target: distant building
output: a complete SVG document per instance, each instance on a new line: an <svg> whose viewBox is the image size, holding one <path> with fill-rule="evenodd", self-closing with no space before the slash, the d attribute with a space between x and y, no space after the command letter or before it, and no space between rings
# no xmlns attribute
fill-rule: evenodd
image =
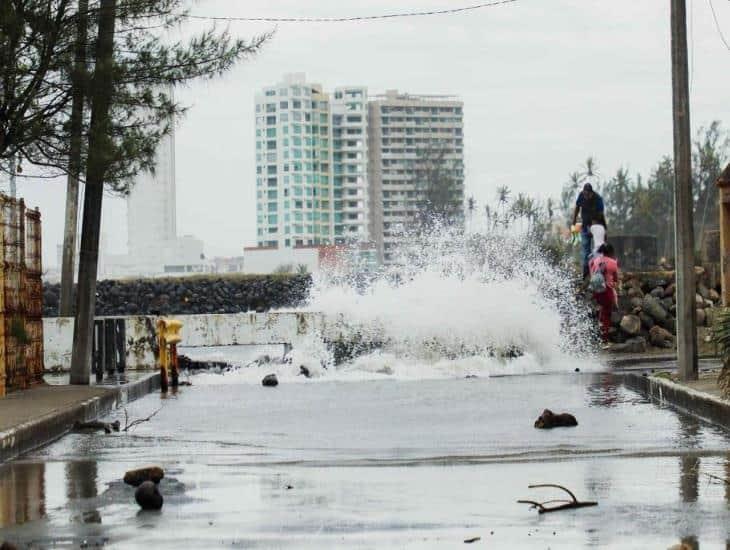
<svg viewBox="0 0 730 550"><path fill-rule="evenodd" d="M174 128L170 135L163 138L158 146L155 173L142 173L137 176L127 198L127 213L128 253L121 255L106 255L101 263L100 275L107 278L161 276L161 275L206 273L212 271L212 265L205 259L203 242L190 235L178 236L176 220L175 144Z"/></svg>
<svg viewBox="0 0 730 550"><path fill-rule="evenodd" d="M333 226L332 205L333 195L331 165L330 101L319 85L306 82L304 74L287 75L278 85L265 88L256 97L256 181L257 203L257 242L259 247L292 248L298 246L328 244L333 241Z"/></svg>
<svg viewBox="0 0 730 550"><path fill-rule="evenodd" d="M413 95L389 91L385 95L369 97L367 87L349 86L335 88L331 98L320 85L307 82L304 73L288 74L278 85L265 87L256 97L256 139L257 249L289 250L305 247L349 244L374 245L379 262L392 262L400 231L415 222L425 202L423 182L418 181L419 167L425 154L440 164L439 170L450 187L450 201L462 220L464 202L463 103L454 97ZM294 252L275 255L293 258Z"/></svg>
<svg viewBox="0 0 730 550"><path fill-rule="evenodd" d="M274 247L248 247L244 249L245 273L260 274L283 273L317 273L323 270L339 270L344 273L350 270L362 271L375 269L377 265L377 255L374 245L362 245L353 247L341 245L296 246L290 249L281 249Z"/></svg>
<svg viewBox="0 0 730 550"><path fill-rule="evenodd" d="M372 200L372 232L382 261L388 263L393 260L394 249L403 230L416 220L424 203L422 173L436 170L447 180L453 191L450 199L463 218L464 192L463 103L452 97L410 95L391 90L369 101L369 187ZM438 168L426 164L440 164Z"/></svg>
<svg viewBox="0 0 730 550"><path fill-rule="evenodd" d="M371 200L368 190L368 132L367 87L345 87L335 89L332 104L332 142L333 160L332 164L334 192L333 210L335 243L340 244L347 242L370 242L372 233L370 224Z"/></svg>

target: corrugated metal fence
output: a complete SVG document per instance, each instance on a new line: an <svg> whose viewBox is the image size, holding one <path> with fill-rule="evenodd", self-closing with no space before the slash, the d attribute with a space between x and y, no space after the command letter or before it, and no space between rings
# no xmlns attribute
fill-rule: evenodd
<svg viewBox="0 0 730 550"><path fill-rule="evenodd" d="M43 381L42 267L41 258L41 218L38 210L26 210L24 201L0 195L0 396L7 392L30 387Z"/></svg>

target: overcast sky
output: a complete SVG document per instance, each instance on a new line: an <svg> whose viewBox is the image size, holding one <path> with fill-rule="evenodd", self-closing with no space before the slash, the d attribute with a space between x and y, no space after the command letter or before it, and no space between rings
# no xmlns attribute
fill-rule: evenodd
<svg viewBox="0 0 730 550"><path fill-rule="evenodd" d="M193 85L177 93L182 102L192 107L187 117L178 123L176 141L177 158L178 232L203 238L208 255L240 254L243 247L255 243L254 94L258 88L277 82L286 72L306 72L308 79L330 89L338 85L367 85L372 94L393 88L413 93L460 95L465 104L466 191L482 204L493 199L497 185L542 196L557 196L568 175L589 155L597 156L600 173L607 176L621 166L646 174L660 157L672 151L669 0L613 0L609 2L578 0L520 0L511 4L453 15L352 23L279 23L274 37L259 56L243 63L220 80ZM691 68L692 129L719 119L730 128L730 52L721 41L707 0L688 0ZM214 16L348 16L448 8L475 2L456 0L311 0L305 3L298 0L201 0L193 5L191 13ZM62 241L64 182L22 182L18 189L30 206L40 206L44 217L44 260L47 266L56 265L55 246ZM109 199L104 207L106 239L117 252L126 244L124 202ZM248 37L272 28L273 24L234 22L229 27L235 36ZM730 1L713 0L721 28L730 40ZM185 27L191 31L203 27L197 23Z"/></svg>

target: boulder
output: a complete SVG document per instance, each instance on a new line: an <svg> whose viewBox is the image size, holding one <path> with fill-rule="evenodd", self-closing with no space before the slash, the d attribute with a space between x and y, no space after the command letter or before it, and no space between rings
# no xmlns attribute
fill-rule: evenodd
<svg viewBox="0 0 730 550"><path fill-rule="evenodd" d="M676 335L676 318L669 316L662 321L658 321L657 324L671 333Z"/></svg>
<svg viewBox="0 0 730 550"><path fill-rule="evenodd" d="M695 297L696 305L697 308L701 308L705 307L704 299L698 292Z"/></svg>
<svg viewBox="0 0 730 550"><path fill-rule="evenodd" d="M649 332L649 336L650 342L653 346L665 348L672 347L674 343L674 336L670 332L663 328L659 326L654 326Z"/></svg>
<svg viewBox="0 0 730 550"><path fill-rule="evenodd" d="M719 293L714 289L710 289L709 292L708 298L714 302L716 303L720 301L721 297Z"/></svg>
<svg viewBox="0 0 730 550"><path fill-rule="evenodd" d="M278 379L276 375L277 374L267 374L262 380L262 385L266 387L274 387L278 386Z"/></svg>
<svg viewBox="0 0 730 550"><path fill-rule="evenodd" d="M160 480L164 478L164 470L158 466L148 466L144 467L131 470L126 472L124 476L124 483L136 487L140 486L143 482L150 481L156 484L160 482Z"/></svg>
<svg viewBox="0 0 730 550"><path fill-rule="evenodd" d="M674 306L674 301L672 297L669 297L665 298L661 298L660 302L664 308L669 312L670 308Z"/></svg>
<svg viewBox="0 0 730 550"><path fill-rule="evenodd" d="M660 299L664 297L664 292L665 292L664 288L660 287L656 287L649 293L656 298Z"/></svg>
<svg viewBox="0 0 730 550"><path fill-rule="evenodd" d="M647 344L645 339L641 336L637 336L628 340L625 342L620 344L616 344L611 347L611 351L615 352L632 353L642 353L646 352L647 348Z"/></svg>
<svg viewBox="0 0 730 550"><path fill-rule="evenodd" d="M662 321L666 319L668 315L667 311L659 301L654 297L649 295L644 297L642 306L643 310L649 315L656 321Z"/></svg>
<svg viewBox="0 0 730 550"><path fill-rule="evenodd" d="M638 297L635 297L631 298L630 303L632 309L642 308L643 304L643 298L636 296Z"/></svg>
<svg viewBox="0 0 730 550"><path fill-rule="evenodd" d="M138 505L144 510L160 510L162 507L164 499L159 491L157 484L151 481L145 481L139 486L135 492L135 499Z"/></svg>
<svg viewBox="0 0 730 550"><path fill-rule="evenodd" d="M640 321L641 319L642 326L649 330L655 325L655 323L652 317L642 311L639 315Z"/></svg>
<svg viewBox="0 0 730 550"><path fill-rule="evenodd" d="M675 283L670 283L665 289L664 293L664 297L671 297L675 295L676 291L676 287Z"/></svg>
<svg viewBox="0 0 730 550"><path fill-rule="evenodd" d="M621 321L620 326L623 331L629 335L634 336L640 332L641 328L641 321L639 317L635 315L624 315Z"/></svg>
<svg viewBox="0 0 730 550"><path fill-rule="evenodd" d="M705 326L707 317L704 309L697 309L696 312L696 320L697 326Z"/></svg>
<svg viewBox="0 0 730 550"><path fill-rule="evenodd" d="M627 296L630 298L643 298L644 294L639 286L632 286L628 288L627 292Z"/></svg>
<svg viewBox="0 0 730 550"><path fill-rule="evenodd" d="M707 286L706 286L702 283L698 283L697 286L697 293L704 299L708 299L709 297L709 290Z"/></svg>

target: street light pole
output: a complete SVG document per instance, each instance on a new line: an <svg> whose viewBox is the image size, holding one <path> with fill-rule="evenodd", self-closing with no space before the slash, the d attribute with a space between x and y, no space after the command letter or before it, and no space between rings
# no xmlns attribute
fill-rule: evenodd
<svg viewBox="0 0 730 550"><path fill-rule="evenodd" d="M694 253L693 201L692 191L691 168L690 107L689 101L686 14L685 0L671 0L671 47L673 102L674 174L675 230L675 261L677 304L677 350L679 374L681 380L696 380L698 375L697 349Z"/></svg>

